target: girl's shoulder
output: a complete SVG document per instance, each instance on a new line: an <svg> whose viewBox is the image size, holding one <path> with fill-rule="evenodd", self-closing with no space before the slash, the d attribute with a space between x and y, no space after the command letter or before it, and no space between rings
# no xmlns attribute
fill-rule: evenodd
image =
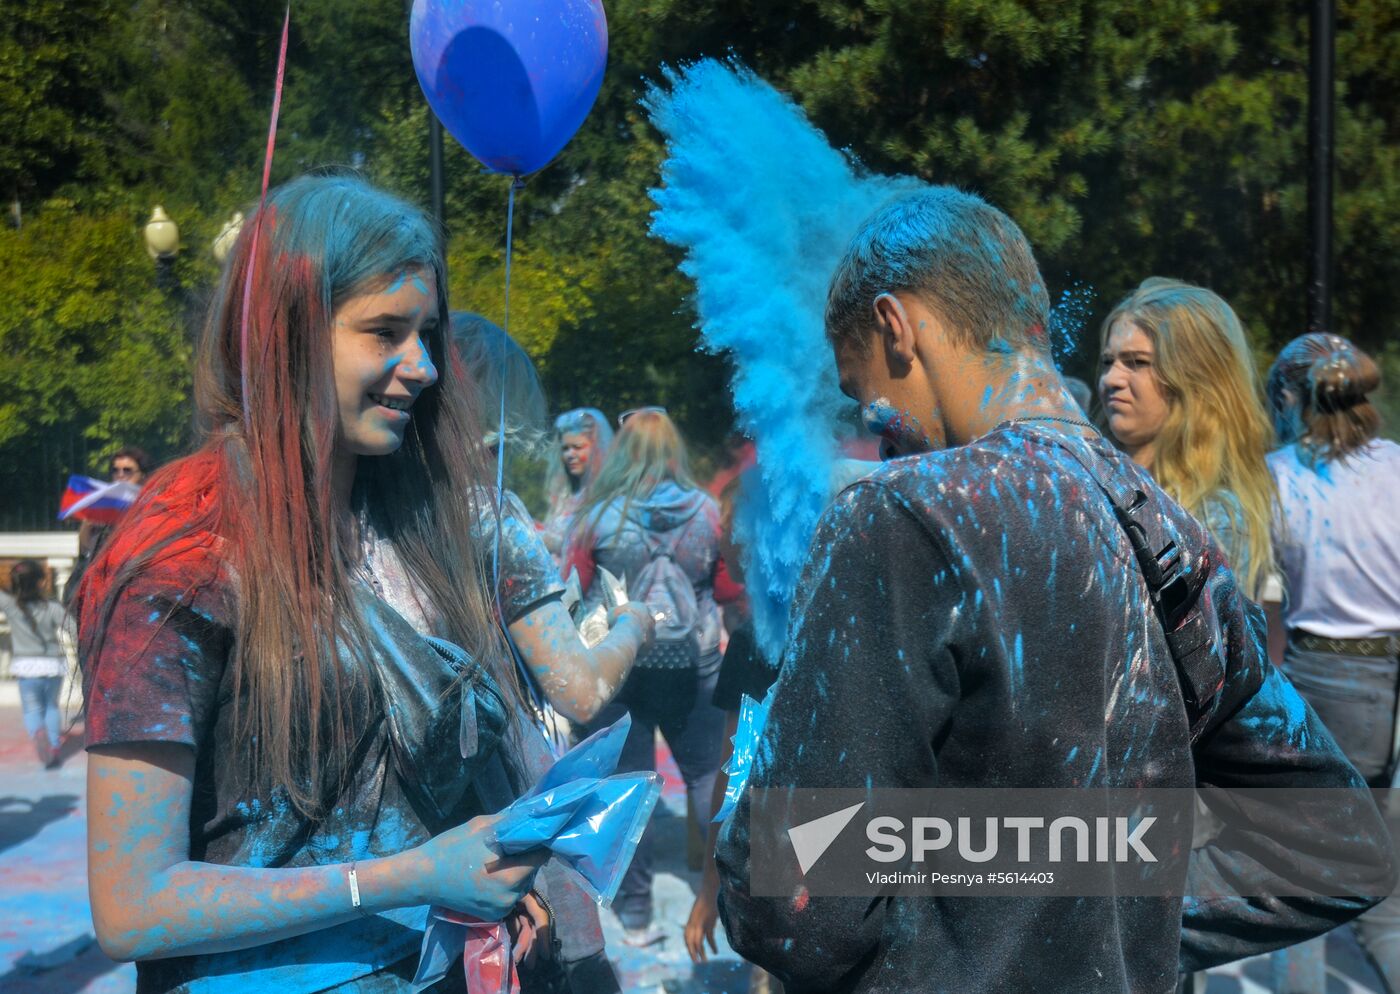
<svg viewBox="0 0 1400 994"><path fill-rule="evenodd" d="M202 453L176 464L176 473L154 481L155 490L145 493L119 524L84 577L75 607L84 628L92 624L119 598L149 600L185 605L207 618L231 625L235 574L226 540L215 531L217 488L207 472L208 456Z"/></svg>

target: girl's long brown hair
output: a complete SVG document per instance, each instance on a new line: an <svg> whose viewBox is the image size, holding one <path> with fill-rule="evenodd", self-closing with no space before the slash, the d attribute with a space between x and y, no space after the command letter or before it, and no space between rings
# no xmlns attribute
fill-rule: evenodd
<svg viewBox="0 0 1400 994"><path fill-rule="evenodd" d="M205 561L207 568L187 576L189 589L226 578L236 594L236 621L230 659L234 734L256 788L282 787L299 810L313 816L338 793L351 753L373 716L351 705L356 689L372 685L361 655L368 640L353 609L352 574L360 554L356 520L332 513L331 468L339 427L332 355L332 314L347 298L375 290L405 270L428 270L436 277L439 323L422 334L440 369L440 381L419 397L402 447L390 456L359 459L352 502L395 547L409 574L444 619L447 635L496 673L508 674L478 548L472 542L476 514L490 512L475 488L487 478L480 429L462 368L447 348L446 280L436 233L421 212L349 175L297 179L269 194L254 260L251 218L236 244L208 318L196 371L196 406L206 441L197 453L160 471L146 487L83 584L81 642L89 687L100 665L123 665L101 654L116 598L129 583L168 560ZM255 272L248 319L247 398L243 397L242 289L250 265ZM337 646L349 646L360 665L343 665Z"/></svg>

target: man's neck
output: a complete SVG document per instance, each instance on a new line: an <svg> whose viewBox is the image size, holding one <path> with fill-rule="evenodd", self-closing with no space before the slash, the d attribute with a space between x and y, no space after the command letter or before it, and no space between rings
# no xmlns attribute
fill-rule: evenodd
<svg viewBox="0 0 1400 994"><path fill-rule="evenodd" d="M1067 429L1083 432L1093 430L1048 357L1024 352L1005 354L978 354L961 363L942 392L948 401L943 405L944 422L950 444L961 445L980 437L1003 422L1030 419L1043 419L1063 424Z"/></svg>

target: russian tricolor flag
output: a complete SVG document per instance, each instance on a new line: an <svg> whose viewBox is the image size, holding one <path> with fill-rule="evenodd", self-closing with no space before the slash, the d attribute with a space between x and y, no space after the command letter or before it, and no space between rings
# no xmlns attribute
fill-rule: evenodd
<svg viewBox="0 0 1400 994"><path fill-rule="evenodd" d="M115 482L109 483L79 475L71 475L60 505L59 520L75 519L89 521L104 525L113 525L135 500L139 493L139 486L125 482Z"/></svg>

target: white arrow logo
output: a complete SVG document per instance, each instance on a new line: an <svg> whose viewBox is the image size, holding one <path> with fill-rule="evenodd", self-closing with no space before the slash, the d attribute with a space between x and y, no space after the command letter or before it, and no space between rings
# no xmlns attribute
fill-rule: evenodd
<svg viewBox="0 0 1400 994"><path fill-rule="evenodd" d="M791 828L788 833L798 860L801 871L804 875L824 853L863 806L865 801Z"/></svg>

